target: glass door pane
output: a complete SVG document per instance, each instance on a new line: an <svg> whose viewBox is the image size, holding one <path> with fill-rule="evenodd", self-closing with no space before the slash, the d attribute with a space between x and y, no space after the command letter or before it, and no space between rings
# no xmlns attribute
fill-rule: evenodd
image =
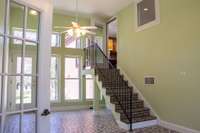
<svg viewBox="0 0 200 133"><path fill-rule="evenodd" d="M36 118L37 112L33 111L34 112L26 112L24 113L22 118L23 128L22 129L23 133L36 133Z"/></svg>
<svg viewBox="0 0 200 133"><path fill-rule="evenodd" d="M39 17L40 13L37 11L33 9L29 8L28 7L27 19L26 30L25 37L27 40L37 42L38 40L38 36L39 30L38 32L39 26Z"/></svg>
<svg viewBox="0 0 200 133"><path fill-rule="evenodd" d="M0 118L1 118L2 106L2 79L3 81L1 74L0 77ZM1 119L0 120L1 123Z"/></svg>
<svg viewBox="0 0 200 133"><path fill-rule="evenodd" d="M68 100L78 100L80 97L80 58L76 57L66 57L65 60L65 99Z"/></svg>
<svg viewBox="0 0 200 133"><path fill-rule="evenodd" d="M35 75L37 74L37 67L38 61L37 63L38 48L37 43L29 42L25 42L25 58L29 58L30 59L24 62L24 63L26 70L27 70L29 71L24 71L24 74L28 74Z"/></svg>
<svg viewBox="0 0 200 133"><path fill-rule="evenodd" d="M86 76L86 99L93 99L94 97L94 81L92 75L88 74Z"/></svg>
<svg viewBox="0 0 200 133"><path fill-rule="evenodd" d="M2 73L3 61L3 38L4 37L0 36L0 73Z"/></svg>
<svg viewBox="0 0 200 133"><path fill-rule="evenodd" d="M36 103L37 103L36 99L37 85L37 77L31 76L24 76L23 81L24 85L23 86L23 97L24 109L35 109L36 107Z"/></svg>
<svg viewBox="0 0 200 133"><path fill-rule="evenodd" d="M21 118L20 114L13 114L11 115L7 115L5 121L4 129L4 133L20 133L20 125L21 121L20 123L21 119L19 118Z"/></svg>
<svg viewBox="0 0 200 133"><path fill-rule="evenodd" d="M14 2L11 2L10 5L10 10L9 21L9 25L10 35L15 36L13 37L23 38L23 31L24 23L25 11L25 7Z"/></svg>
<svg viewBox="0 0 200 133"><path fill-rule="evenodd" d="M4 33L4 21L5 7L5 0L0 0L0 33Z"/></svg>
<svg viewBox="0 0 200 133"><path fill-rule="evenodd" d="M17 57L23 58L22 57L22 50L23 48L22 41L17 39L8 38L8 42L5 46L5 59L4 57L5 61L4 59L5 63L5 68L8 68L6 72L6 73L11 74L20 74L22 73L21 69L22 65L22 62L17 62Z"/></svg>
<svg viewBox="0 0 200 133"><path fill-rule="evenodd" d="M4 78L6 84L6 88L3 89L7 90L7 112L13 112L21 110L21 95L22 81L21 83L22 79L22 76L5 76L5 80Z"/></svg>
<svg viewBox="0 0 200 133"><path fill-rule="evenodd" d="M65 59L65 78L79 78L80 74L79 76L80 67L79 62L79 58L75 57L74 58L72 57L73 58L68 57L66 58Z"/></svg>
<svg viewBox="0 0 200 133"><path fill-rule="evenodd" d="M65 99L68 100L78 100L79 98L79 79L66 79L65 82Z"/></svg>

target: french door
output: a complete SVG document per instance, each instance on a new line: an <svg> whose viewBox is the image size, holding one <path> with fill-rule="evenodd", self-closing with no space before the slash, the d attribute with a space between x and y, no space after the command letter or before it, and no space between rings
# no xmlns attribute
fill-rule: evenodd
<svg viewBox="0 0 200 133"><path fill-rule="evenodd" d="M38 106L40 101L38 101L38 80L39 76L38 71L38 67L40 39L39 40L40 34L40 11L32 7L21 4L15 1L9 0L0 0L0 97L1 95L0 104L0 133L38 133L38 126L37 124L41 116L38 111Z"/></svg>

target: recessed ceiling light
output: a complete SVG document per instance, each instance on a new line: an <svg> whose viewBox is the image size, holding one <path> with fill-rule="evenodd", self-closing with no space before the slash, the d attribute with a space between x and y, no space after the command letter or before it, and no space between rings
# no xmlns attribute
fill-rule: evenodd
<svg viewBox="0 0 200 133"><path fill-rule="evenodd" d="M144 8L144 11L148 11L149 9L148 8Z"/></svg>
<svg viewBox="0 0 200 133"><path fill-rule="evenodd" d="M30 10L29 12L30 14L35 16L38 15L38 12L34 10Z"/></svg>

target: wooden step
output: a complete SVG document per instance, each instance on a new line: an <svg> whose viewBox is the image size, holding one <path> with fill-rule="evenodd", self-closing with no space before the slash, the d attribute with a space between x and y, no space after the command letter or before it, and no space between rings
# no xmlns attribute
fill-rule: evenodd
<svg viewBox="0 0 200 133"><path fill-rule="evenodd" d="M144 108L144 101L140 100L135 100L137 101L133 101L132 108L132 109L143 108ZM131 104L125 104L125 102L120 102L122 103L122 108L120 105L118 102L115 101L110 103L116 104L115 105L115 108L118 110L122 109L123 106L124 107L127 105L128 108L127 109L131 106L128 106Z"/></svg>
<svg viewBox="0 0 200 133"><path fill-rule="evenodd" d="M125 113L121 110L120 113L120 118L123 119L128 117L129 118L133 117L132 118L134 119L143 117L147 117L150 116L150 109L146 108L141 108L140 110L136 109L139 111L134 110L136 111L132 110L132 117L130 111L127 112L127 109ZM125 115L126 112L127 115Z"/></svg>
<svg viewBox="0 0 200 133"><path fill-rule="evenodd" d="M116 101L117 103L115 95L112 95L112 93L107 93L107 92L106 90L106 94L110 96L110 100L112 103ZM134 101L138 100L138 94L137 93L133 93L133 95L132 100L136 100ZM130 97L127 97L127 100L130 100ZM124 93L120 94L123 95L123 94ZM126 96L126 95L125 94L125 96Z"/></svg>

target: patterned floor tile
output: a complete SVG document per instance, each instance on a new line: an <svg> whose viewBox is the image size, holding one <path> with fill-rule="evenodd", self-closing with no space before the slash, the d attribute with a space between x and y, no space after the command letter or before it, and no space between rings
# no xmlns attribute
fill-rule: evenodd
<svg viewBox="0 0 200 133"><path fill-rule="evenodd" d="M130 133L129 131L119 128L112 115L111 111L105 109L95 112L91 110L72 111L52 113L50 118L51 129L51 133ZM19 116L17 115L15 116L9 117L6 122L7 122L5 129L5 133L18 133L19 129ZM152 126L154 127L150 127L141 129L137 129L132 132L131 133L177 133L179 132L172 131L162 127L158 126ZM32 114L26 114L23 120L25 124L24 129L24 133L35 133L34 131L35 125L34 127L35 120L35 116Z"/></svg>

